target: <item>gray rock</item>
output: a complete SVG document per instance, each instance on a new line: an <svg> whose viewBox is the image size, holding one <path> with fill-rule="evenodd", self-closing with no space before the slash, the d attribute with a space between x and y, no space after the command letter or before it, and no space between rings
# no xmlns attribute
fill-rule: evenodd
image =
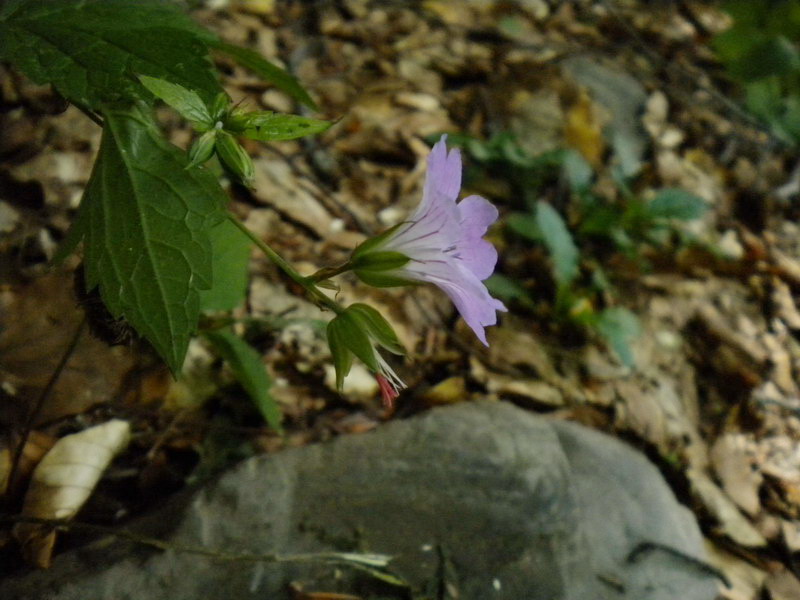
<svg viewBox="0 0 800 600"><path fill-rule="evenodd" d="M214 561L177 551L156 552L116 540L104 540L57 557L51 570L7 579L0 584L0 598L78 600L99 598L128 599L287 599L289 582L303 583L305 589L355 593L367 598L432 598L540 600L674 600L713 600L717 586L702 564L703 553L699 529L689 511L679 505L655 468L640 454L614 439L570 423L551 421L503 403L477 403L436 410L417 418L391 423L375 432L247 460L193 496L185 507L159 517L161 526L175 520L170 542L238 552L287 554L331 550L392 554L392 569L412 584L413 595L375 580L362 572L321 563L285 564Z"/></svg>

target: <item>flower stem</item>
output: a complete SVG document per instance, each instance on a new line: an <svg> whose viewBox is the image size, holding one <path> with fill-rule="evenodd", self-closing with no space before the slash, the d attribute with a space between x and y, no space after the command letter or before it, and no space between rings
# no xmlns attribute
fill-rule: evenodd
<svg viewBox="0 0 800 600"><path fill-rule="evenodd" d="M248 228L235 216L230 211L227 215L229 220L253 242L271 261L296 283L304 289L312 301L322 308L327 308L340 315L344 310L342 306L319 290L316 286L315 274L310 277L304 277L298 272L284 259Z"/></svg>

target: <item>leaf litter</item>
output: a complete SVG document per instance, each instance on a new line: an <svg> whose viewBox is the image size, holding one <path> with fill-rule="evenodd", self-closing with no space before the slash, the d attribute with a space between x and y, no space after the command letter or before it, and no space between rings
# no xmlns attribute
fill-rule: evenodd
<svg viewBox="0 0 800 600"><path fill-rule="evenodd" d="M651 273L627 276L624 305L639 317L642 334L631 342L636 368L623 366L600 340L576 337L550 320L544 255L533 248L521 256L502 255L507 268L520 263L530 269L534 302L489 331L489 351L474 345L446 302L429 289L367 291L343 277L339 294L348 301L367 301L391 319L412 355L397 367L413 388L400 401L400 418L434 405L490 397L595 426L630 440L658 463L682 501L697 514L713 561L734 583L721 597L754 600L766 591L774 598L792 598L798 582L789 557L800 550L800 399L798 388L800 313L800 232L785 201L793 159L778 147L764 148L765 134L720 99L701 33L684 10L667 3L643 11L643 3L529 2L524 4L427 2L421 12L399 5L352 1L315 7L294 4L281 13L270 3L231 2L227 9L197 11L195 16L232 42L250 44L297 75L329 118L342 120L317 138L275 143L272 150L254 145L255 192L234 191L231 208L288 259L314 268L341 263L358 241L402 217L420 196L428 136L459 130L481 139L501 129L514 132L533 155L571 143L598 172L593 186L613 200L620 194L608 168L616 164L640 173L645 191L677 186L704 199L712 207L690 232L703 243L657 259ZM248 301L232 313L269 368L273 395L284 412L284 437L270 431L213 359L198 362L211 375L177 390L165 372L126 348L109 349L85 336L40 415L44 434L59 437L115 417L129 420L137 438L119 458L126 477L152 491L168 480L178 487L201 457L228 452L209 438L248 441L231 456L301 444L378 427L383 417L374 387L358 385L343 397L335 394L323 332L326 319L261 257L250 259ZM45 275L42 231L56 242L64 236L99 143L99 131L72 109L55 115L56 97L17 78L3 78L3 120L13 119L18 138L3 141L0 190L9 230L0 249L15 265L3 270L0 350L4 425L18 432L80 317L68 295L68 275ZM225 91L252 108L286 110L294 101L283 92L268 88L228 57L217 57L232 72ZM499 178L467 183L511 208L519 201ZM695 21L717 29L725 18L701 3L686 3ZM629 109L607 97L624 78L638 104ZM181 136L181 123L166 118L172 136ZM611 47L608 40L619 38L631 44ZM195 396L197 403L166 401Z"/></svg>

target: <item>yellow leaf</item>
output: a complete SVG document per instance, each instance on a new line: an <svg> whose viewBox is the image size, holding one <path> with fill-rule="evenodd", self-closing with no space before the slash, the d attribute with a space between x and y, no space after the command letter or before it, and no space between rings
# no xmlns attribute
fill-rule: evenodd
<svg viewBox="0 0 800 600"><path fill-rule="evenodd" d="M605 142L602 132L602 123L595 106L587 93L581 89L577 102L567 110L564 134L567 145L579 151L588 162L594 167L599 167L602 163L603 154L605 150Z"/></svg>

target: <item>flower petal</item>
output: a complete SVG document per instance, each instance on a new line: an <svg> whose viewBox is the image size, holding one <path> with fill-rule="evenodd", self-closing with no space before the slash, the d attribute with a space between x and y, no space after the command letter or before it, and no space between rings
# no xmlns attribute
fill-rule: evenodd
<svg viewBox="0 0 800 600"><path fill-rule="evenodd" d="M412 266L401 269L411 278L433 283L445 292L454 304L465 321L484 345L488 345L485 334L484 327L496 324L497 320L496 311L507 311L503 303L491 297L486 287L472 272L456 263L436 262L430 262L420 266Z"/></svg>
<svg viewBox="0 0 800 600"><path fill-rule="evenodd" d="M433 147L428 159L428 166L424 188L422 201L409 220L416 221L420 219L422 215L428 211L431 205L435 206L450 203L454 204L460 191L462 166L460 152L457 148L447 152L446 135L442 135L441 139Z"/></svg>
<svg viewBox="0 0 800 600"><path fill-rule="evenodd" d="M491 224L495 222L498 216L498 210L487 200L479 196L474 195L466 198L457 205L459 210L461 229L460 238L458 242L457 254L467 268L480 280L488 278L494 270L497 260L497 252L493 245L482 238Z"/></svg>

